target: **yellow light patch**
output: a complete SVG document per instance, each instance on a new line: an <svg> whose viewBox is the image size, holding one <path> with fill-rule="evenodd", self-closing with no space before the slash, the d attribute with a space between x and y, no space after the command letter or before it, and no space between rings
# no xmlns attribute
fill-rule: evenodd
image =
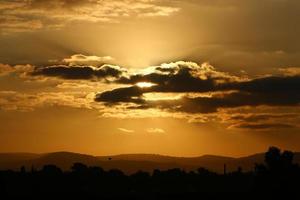
<svg viewBox="0 0 300 200"><path fill-rule="evenodd" d="M141 88L148 88L154 86L155 85L157 85L149 82L138 82L140 83L136 83L136 87L137 86Z"/></svg>

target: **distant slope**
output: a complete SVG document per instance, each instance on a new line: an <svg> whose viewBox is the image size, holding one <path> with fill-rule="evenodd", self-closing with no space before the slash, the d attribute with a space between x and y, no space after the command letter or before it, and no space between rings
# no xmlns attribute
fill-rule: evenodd
<svg viewBox="0 0 300 200"><path fill-rule="evenodd" d="M40 154L28 153L0 153L0 163L3 162L13 161L24 160L32 159L36 158L40 156Z"/></svg>
<svg viewBox="0 0 300 200"><path fill-rule="evenodd" d="M94 156L68 152L54 152L56 153L40 154L14 153L0 153L0 169L9 169L18 170L21 166L25 166L28 169L34 168L38 169L47 164L52 164L56 165L64 170L69 170L73 163L78 162L91 166L100 166L106 170L113 169L119 169L127 173L133 173L139 170L142 170L151 172L155 169L159 169L164 170L172 168L181 168L187 170L195 170L201 167L203 167L216 172L222 173L224 165L225 163L229 172L237 169L240 165L245 171L253 170L255 163L264 163L264 154L257 154L245 157L236 158L208 155L190 158L165 156L150 154L130 154L111 156ZM295 153L295 162L300 163L300 153Z"/></svg>
<svg viewBox="0 0 300 200"><path fill-rule="evenodd" d="M18 169L22 166L26 166L24 167L29 168L33 167L36 168L40 168L45 165L50 164L56 165L65 170L69 170L73 163L80 162L90 166L95 164L99 161L96 157L88 155L81 154L68 152L53 152L55 153L40 154L36 154L33 156L28 156L28 159L24 159L24 158L23 154L17 154L15 153L11 154L11 158L10 159L8 154L0 154L0 165L0 169ZM7 162L4 162L7 157Z"/></svg>

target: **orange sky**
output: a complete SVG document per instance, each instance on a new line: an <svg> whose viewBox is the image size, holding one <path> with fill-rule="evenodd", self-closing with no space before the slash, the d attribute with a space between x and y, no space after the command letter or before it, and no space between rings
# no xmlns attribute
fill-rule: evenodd
<svg viewBox="0 0 300 200"><path fill-rule="evenodd" d="M239 156L265 151L269 146L278 146L284 149L299 151L300 91L300 41L298 36L300 32L297 16L300 11L300 2L292 0L277 1L273 0L230 0L226 1L210 0L139 0L83 1L51 0L13 1L5 0L0 3L0 152L37 152L70 151L98 155L105 155L131 153L150 153L179 156L194 156L208 154Z"/></svg>

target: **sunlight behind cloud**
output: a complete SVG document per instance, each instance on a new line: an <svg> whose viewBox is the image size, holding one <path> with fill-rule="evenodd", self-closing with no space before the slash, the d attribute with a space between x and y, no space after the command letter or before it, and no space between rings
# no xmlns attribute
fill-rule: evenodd
<svg viewBox="0 0 300 200"><path fill-rule="evenodd" d="M156 85L157 84L155 84L148 82L140 82L135 85L141 88L149 88Z"/></svg>

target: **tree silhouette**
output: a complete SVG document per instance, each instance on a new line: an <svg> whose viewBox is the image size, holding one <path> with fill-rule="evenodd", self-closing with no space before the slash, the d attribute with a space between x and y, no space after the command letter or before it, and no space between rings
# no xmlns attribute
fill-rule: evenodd
<svg viewBox="0 0 300 200"><path fill-rule="evenodd" d="M290 169L293 165L293 163L294 153L290 151L286 151L282 152L281 151L279 148L275 147L270 147L268 151L265 155L265 161L269 170L272 171L282 171Z"/></svg>
<svg viewBox="0 0 300 200"><path fill-rule="evenodd" d="M58 175L62 174L62 170L56 166L54 165L45 165L42 169L42 173L50 175L54 176L52 175Z"/></svg>
<svg viewBox="0 0 300 200"><path fill-rule="evenodd" d="M290 151L284 151L281 156L282 163L284 168L288 169L289 168L293 165L294 153Z"/></svg>
<svg viewBox="0 0 300 200"><path fill-rule="evenodd" d="M266 163L268 168L271 170L278 170L280 168L281 162L281 152L279 148L275 147L270 147L268 151L265 154L265 163Z"/></svg>
<svg viewBox="0 0 300 200"><path fill-rule="evenodd" d="M81 163L74 163L72 167L71 168L73 172L82 173L86 172L88 169L89 168L85 165Z"/></svg>

